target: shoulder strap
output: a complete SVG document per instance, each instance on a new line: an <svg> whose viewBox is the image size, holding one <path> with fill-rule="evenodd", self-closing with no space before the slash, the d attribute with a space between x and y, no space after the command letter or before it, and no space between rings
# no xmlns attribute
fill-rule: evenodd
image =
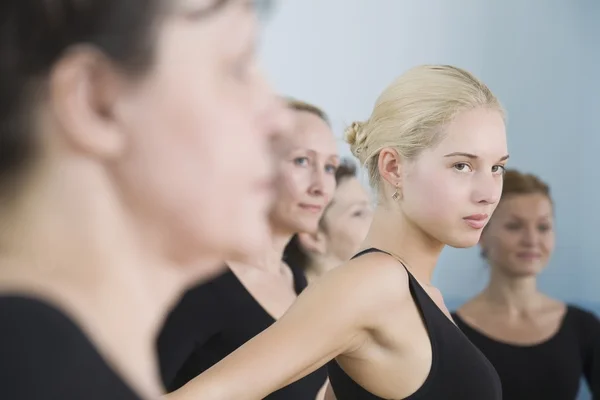
<svg viewBox="0 0 600 400"><path fill-rule="evenodd" d="M371 253L377 252L386 254L391 256L391 254L382 250L375 248L372 247L361 251L352 257L352 259L359 257L366 254Z"/></svg>

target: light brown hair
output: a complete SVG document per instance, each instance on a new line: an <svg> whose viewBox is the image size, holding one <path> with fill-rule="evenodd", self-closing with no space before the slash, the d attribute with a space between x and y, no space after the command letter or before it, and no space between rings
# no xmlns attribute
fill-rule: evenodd
<svg viewBox="0 0 600 400"><path fill-rule="evenodd" d="M510 169L505 172L503 183L502 198L513 195L541 194L547 197L552 202L549 185L543 181L537 176L533 174L526 174L514 169Z"/></svg>
<svg viewBox="0 0 600 400"><path fill-rule="evenodd" d="M316 106L309 103L298 100L292 98L288 98L286 102L291 109L297 111L301 111L308 112L317 116L327 123L330 127L331 124L328 116L323 110Z"/></svg>

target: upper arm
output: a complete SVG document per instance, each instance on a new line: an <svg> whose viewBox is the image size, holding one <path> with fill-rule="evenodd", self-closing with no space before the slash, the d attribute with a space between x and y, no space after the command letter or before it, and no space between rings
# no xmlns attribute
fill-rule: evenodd
<svg viewBox="0 0 600 400"><path fill-rule="evenodd" d="M282 318L260 334L169 397L177 400L202 398L206 399L239 400L263 398L274 391L291 383L310 373L337 356L359 347L368 336L367 332L372 329L380 310L385 309L405 287L408 292L406 272L395 264L392 269L388 266L370 265L366 269L363 262L350 263L334 270L307 288Z"/></svg>
<svg viewBox="0 0 600 400"><path fill-rule="evenodd" d="M583 358L584 362L583 369L586 380L594 398L600 398L600 320L594 315L588 312L583 311L581 316L582 320L580 326L580 330L583 344Z"/></svg>

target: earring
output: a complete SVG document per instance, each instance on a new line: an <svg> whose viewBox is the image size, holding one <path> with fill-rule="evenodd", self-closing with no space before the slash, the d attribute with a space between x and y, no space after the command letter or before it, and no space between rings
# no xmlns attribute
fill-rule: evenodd
<svg viewBox="0 0 600 400"><path fill-rule="evenodd" d="M396 187L395 191L392 196L392 198L395 202L396 201L400 198L400 194L399 189L400 188Z"/></svg>

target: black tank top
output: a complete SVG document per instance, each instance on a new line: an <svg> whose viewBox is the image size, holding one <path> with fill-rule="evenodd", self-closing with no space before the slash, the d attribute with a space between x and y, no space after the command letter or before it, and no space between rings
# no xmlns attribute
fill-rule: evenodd
<svg viewBox="0 0 600 400"><path fill-rule="evenodd" d="M168 317L158 339L158 351L163 381L169 392L179 388L223 359L249 340L271 326L275 321L250 293L230 269L211 281L199 285L189 290ZM267 396L264 400L314 400L327 378L326 368L323 367L287 386ZM294 277L295 292L299 295L307 286L307 281L302 271L294 266L290 266Z"/></svg>
<svg viewBox="0 0 600 400"><path fill-rule="evenodd" d="M422 317L430 340L432 351L432 364L429 373L422 387L404 400L502 400L502 392L499 378L494 368L481 352L473 345L457 326L453 324L439 308L417 281L406 268L408 274L410 293ZM327 366L331 385L338 400L385 400L370 393L355 382L348 376L334 359ZM364 254L374 252L388 253L377 249L371 248L358 253L354 258Z"/></svg>

